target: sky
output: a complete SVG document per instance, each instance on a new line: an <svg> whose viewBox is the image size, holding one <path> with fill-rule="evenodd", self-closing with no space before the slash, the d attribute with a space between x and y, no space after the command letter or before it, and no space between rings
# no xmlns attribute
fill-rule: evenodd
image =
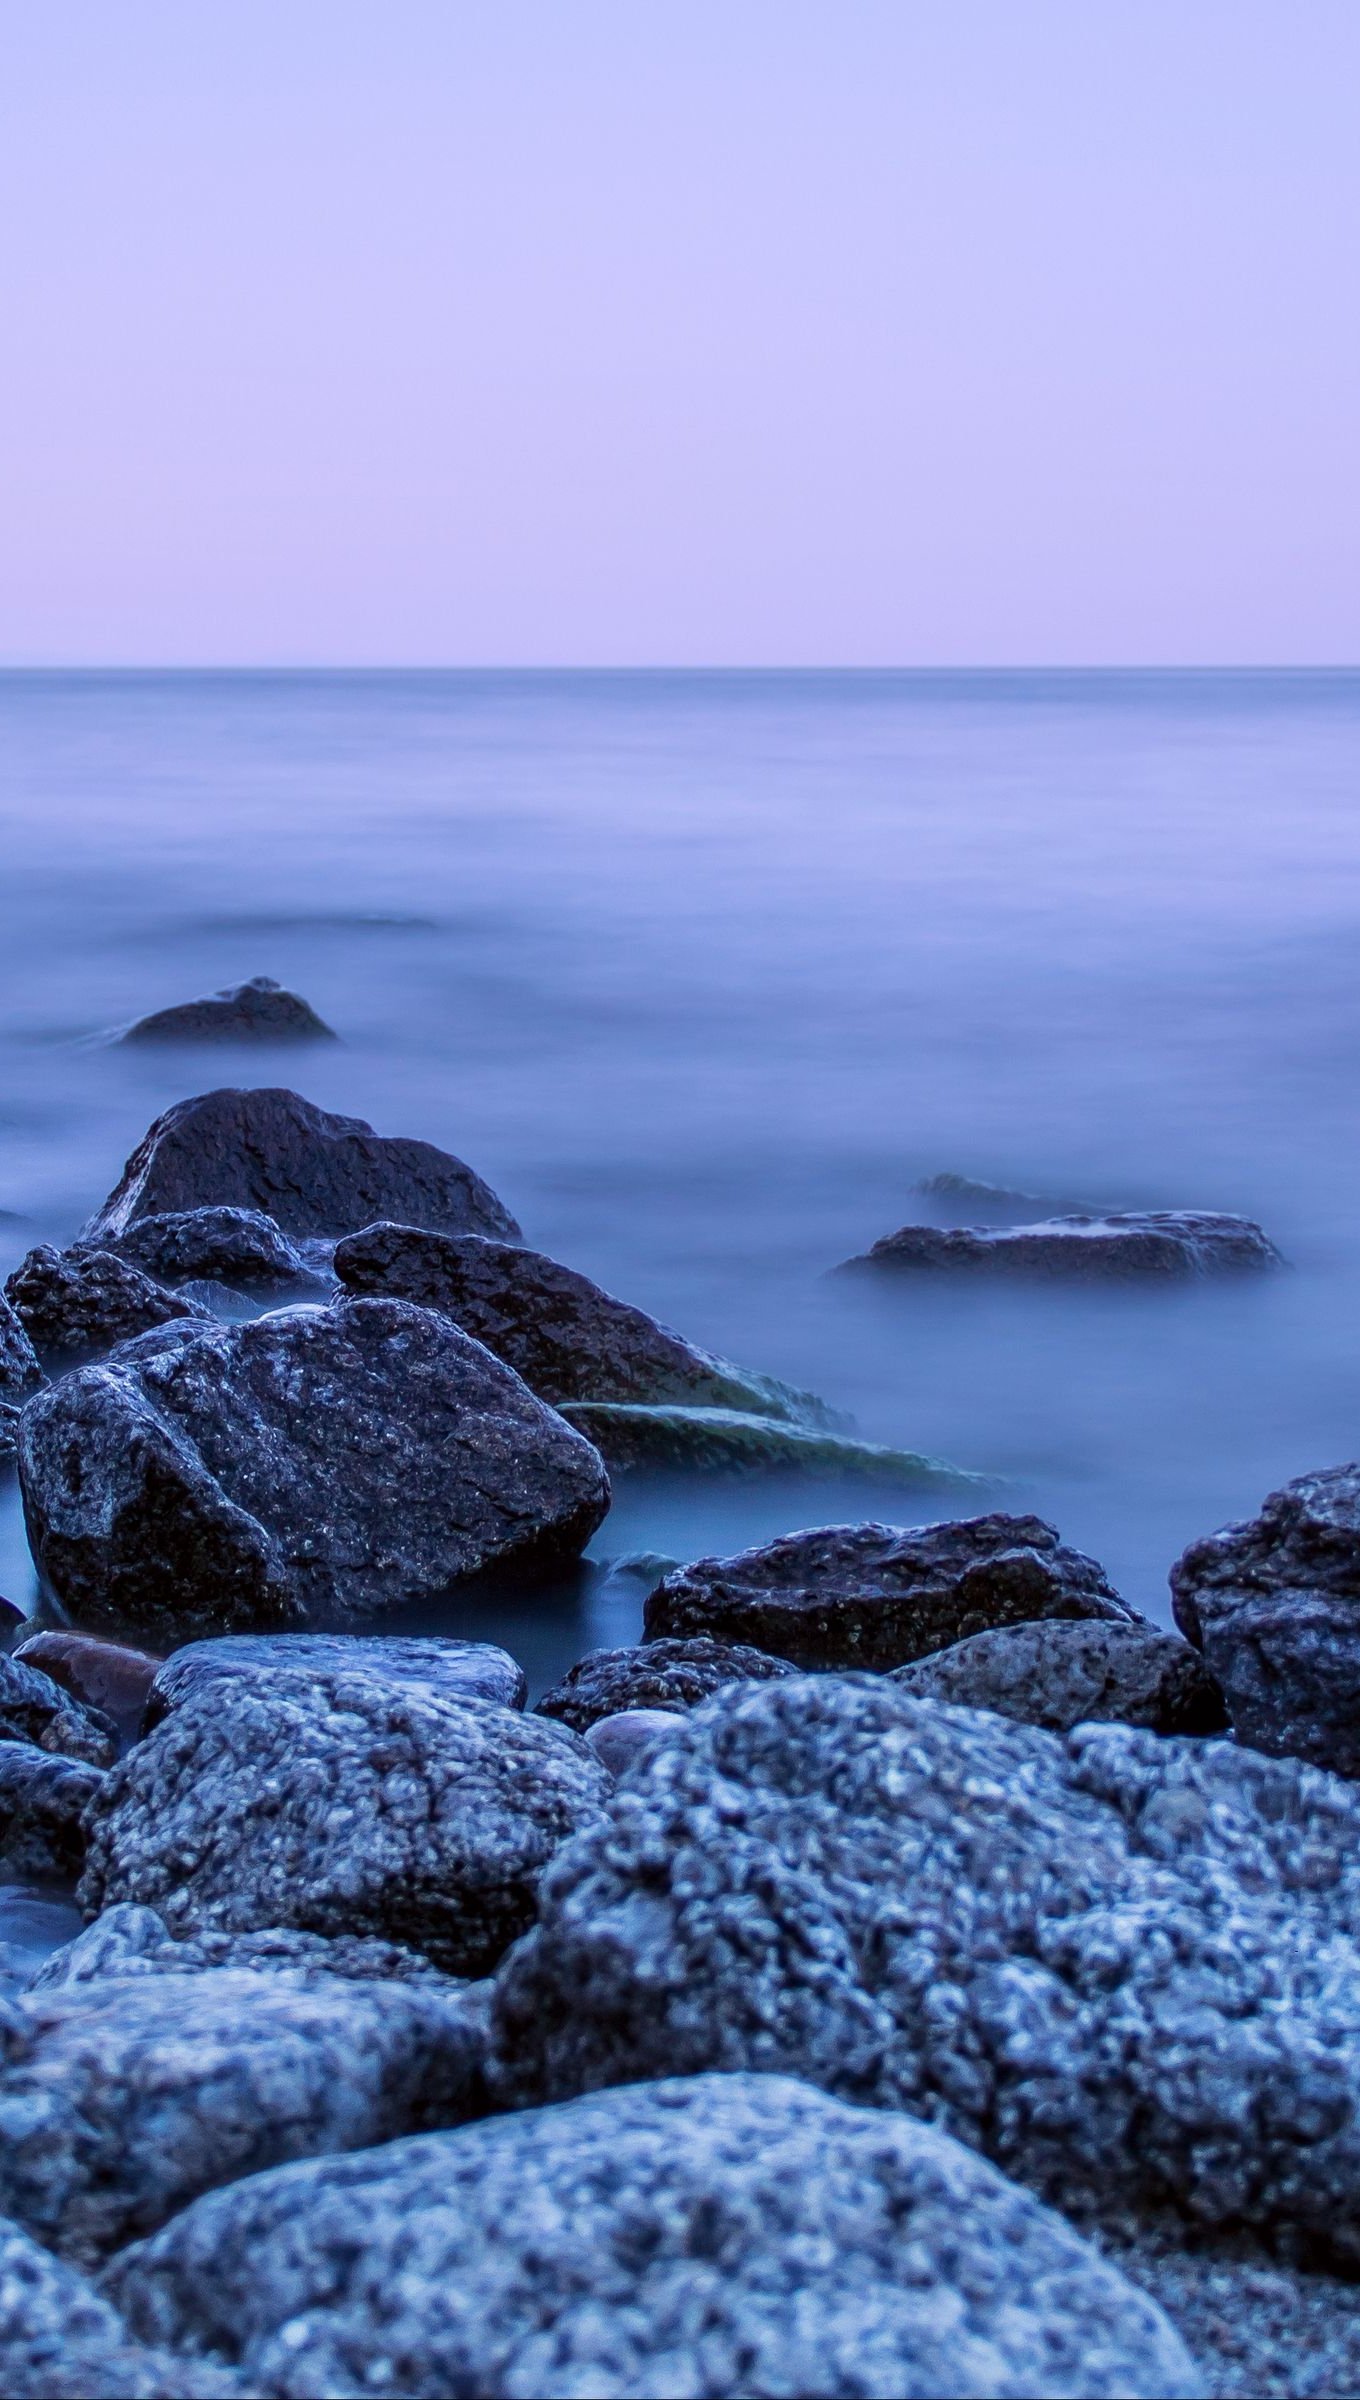
<svg viewBox="0 0 1360 2400"><path fill-rule="evenodd" d="M0 0L0 664L556 665L1349 664L1360 661L1359 8L1353 0L203 0Z"/></svg>

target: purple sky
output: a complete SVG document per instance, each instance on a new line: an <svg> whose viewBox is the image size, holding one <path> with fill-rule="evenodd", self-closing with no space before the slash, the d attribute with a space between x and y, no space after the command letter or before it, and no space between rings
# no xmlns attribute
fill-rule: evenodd
<svg viewBox="0 0 1360 2400"><path fill-rule="evenodd" d="M0 662L503 663L1357 662L1360 658L1359 7L1356 0L189 0L10 0L0 18Z"/></svg>

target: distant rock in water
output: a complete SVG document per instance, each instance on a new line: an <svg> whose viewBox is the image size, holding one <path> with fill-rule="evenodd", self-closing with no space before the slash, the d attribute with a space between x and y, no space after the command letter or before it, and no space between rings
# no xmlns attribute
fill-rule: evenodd
<svg viewBox="0 0 1360 2400"><path fill-rule="evenodd" d="M992 1712L1062 1733L1083 1722L1114 1721L1144 1726L1159 1734L1208 1735L1225 1731L1229 1722L1222 1692L1195 1649L1182 1638L1152 1625L1058 1620L1007 1625L980 1633L894 1671L893 1680L919 1695Z"/></svg>
<svg viewBox="0 0 1360 2400"><path fill-rule="evenodd" d="M210 1312L192 1300L166 1289L114 1252L89 1248L63 1253L45 1244L31 1251L4 1286L7 1297L44 1364L52 1368L105 1351L176 1319L210 1321Z"/></svg>
<svg viewBox="0 0 1360 2400"><path fill-rule="evenodd" d="M796 1672L788 1661L740 1644L721 1642L703 1636L690 1639L656 1639L637 1646L594 1651L578 1663L536 1703L536 1713L553 1718L584 1734L602 1719L624 1712L688 1711L733 1681L764 1680Z"/></svg>
<svg viewBox="0 0 1360 2400"><path fill-rule="evenodd" d="M120 1044L287 1043L334 1040L338 1038L304 999L267 977L257 977L234 987L158 1011L135 1022L116 1037Z"/></svg>
<svg viewBox="0 0 1360 2400"><path fill-rule="evenodd" d="M1220 1274L1250 1273L1280 1267L1284 1261L1257 1223L1237 1216L1189 1210L1054 1218L1024 1226L956 1228L908 1225L876 1242L868 1253L845 1262L837 1273L948 1273L1084 1283L1136 1280L1192 1280Z"/></svg>
<svg viewBox="0 0 1360 2400"><path fill-rule="evenodd" d="M971 1212L956 1221L964 1224L1032 1222L1071 1215L1103 1213L1086 1200L1062 1199L996 1185L951 1172L940 1172L924 1179L914 1188L924 1197L940 1203L944 1208Z"/></svg>
<svg viewBox="0 0 1360 2400"><path fill-rule="evenodd" d="M149 1218L213 1207L260 1211L291 1237L340 1237L385 1218L454 1233L479 1233L515 1241L520 1229L489 1187L465 1163L422 1140L380 1137L365 1121L331 1114L286 1088L227 1088L179 1102L154 1122L132 1155L115 1190L83 1230L83 1242L118 1244L131 1227Z"/></svg>
<svg viewBox="0 0 1360 2400"><path fill-rule="evenodd" d="M257 1210L229 1206L203 1207L137 1219L117 1237L117 1252L160 1282L175 1285L204 1280L244 1289L277 1290L318 1280L314 1268L269 1216Z"/></svg>

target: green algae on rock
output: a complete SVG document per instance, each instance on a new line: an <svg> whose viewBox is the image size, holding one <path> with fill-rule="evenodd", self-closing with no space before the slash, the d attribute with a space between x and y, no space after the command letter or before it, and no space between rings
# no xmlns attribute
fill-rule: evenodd
<svg viewBox="0 0 1360 2400"><path fill-rule="evenodd" d="M912 1489L977 1490L994 1480L932 1457L794 1425L767 1414L749 1413L726 1407L680 1407L584 1401L564 1404L559 1412L598 1449L611 1471L670 1469L738 1477L789 1472L824 1480L850 1479Z"/></svg>

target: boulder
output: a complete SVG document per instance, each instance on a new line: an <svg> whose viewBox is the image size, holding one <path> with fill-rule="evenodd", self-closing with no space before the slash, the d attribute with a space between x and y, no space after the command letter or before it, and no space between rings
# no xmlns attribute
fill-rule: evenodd
<svg viewBox="0 0 1360 2400"><path fill-rule="evenodd" d="M192 1975L223 1968L312 1978L418 1982L449 1993L472 1988L444 1975L420 1954L378 1939L343 1935L332 1938L279 1926L246 1934L214 1930L176 1941L155 1909L133 1903L115 1903L82 1929L78 1919L59 1948L53 1947L27 1979L27 1989L38 1992L111 1979L125 1980L146 1975Z"/></svg>
<svg viewBox="0 0 1360 2400"><path fill-rule="evenodd" d="M26 1637L13 1652L15 1659L43 1673L72 1696L74 1700L102 1713L113 1725L124 1744L138 1736L149 1694L161 1663L155 1656L134 1648L63 1629L49 1629Z"/></svg>
<svg viewBox="0 0 1360 2400"><path fill-rule="evenodd" d="M634 1647L596 1650L573 1666L563 1678L536 1703L536 1712L567 1724L582 1733L598 1721L623 1711L688 1710L730 1683L792 1674L796 1671L788 1661L747 1646L700 1637L692 1640L659 1639Z"/></svg>
<svg viewBox="0 0 1360 2400"><path fill-rule="evenodd" d="M686 1719L629 1773L602 1821L565 1848L541 1886L538 1923L502 1966L494 2009L497 2090L518 2106L662 2073L781 2071L853 2100L930 2117L1072 2212L1170 2207L1199 2224L1257 2227L1307 2253L1360 2265L1360 1794L1336 1777L1219 1742L1175 1740L1123 1725L1086 1725L1065 1736L916 1697L884 1678L823 1676L731 1687Z"/></svg>
<svg viewBox="0 0 1360 2400"><path fill-rule="evenodd" d="M209 2364L174 2358L134 2342L117 2312L81 2274L54 2256L17 2226L0 2220L0 2385L9 2400L227 2400L234 2394L245 2400L245 2387L232 2372Z"/></svg>
<svg viewBox="0 0 1360 2400"><path fill-rule="evenodd" d="M386 1216L451 1232L475 1232L515 1240L520 1230L490 1188L463 1162L421 1140L379 1137L365 1121L331 1114L287 1089L225 1089L179 1102L154 1122L128 1161L119 1184L83 1230L85 1241L116 1245L133 1225L149 1217L224 1206L264 1213L291 1237L340 1237Z"/></svg>
<svg viewBox="0 0 1360 2400"><path fill-rule="evenodd" d="M1252 1273L1280 1267L1284 1261L1258 1225L1243 1217L1208 1212L1156 1211L1056 1217L1022 1226L957 1228L908 1225L876 1242L867 1254L845 1262L839 1272L915 1273L925 1271L1090 1283L1131 1280L1194 1280L1220 1274Z"/></svg>
<svg viewBox="0 0 1360 2400"><path fill-rule="evenodd" d="M263 975L192 1001L166 1007L134 1022L116 1037L122 1046L186 1043L288 1043L337 1040L336 1036L305 1000Z"/></svg>
<svg viewBox="0 0 1360 2400"><path fill-rule="evenodd" d="M584 1739L617 1782L642 1757L649 1755L655 1741L667 1739L677 1723L677 1711L658 1708L631 1708L598 1720L587 1729Z"/></svg>
<svg viewBox="0 0 1360 2400"><path fill-rule="evenodd" d="M1093 1622L1053 1621L1005 1626L976 1635L894 1671L894 1680L915 1693L950 1703L991 1710L1010 1718L1064 1732L1083 1721L1123 1721L1163 1734L1205 1735L1224 1731L1228 1722L1222 1691L1195 1650L1180 1637L1149 1625Z"/></svg>
<svg viewBox="0 0 1360 2400"><path fill-rule="evenodd" d="M216 1676L247 1677L266 1685L279 1669L362 1670L367 1677L389 1681L396 1690L426 1691L456 1701L475 1701L517 1709L523 1708L527 1693L525 1673L508 1652L494 1645L446 1638L365 1638L353 1635L228 1635L191 1643L160 1664L147 1702L144 1723L147 1731Z"/></svg>
<svg viewBox="0 0 1360 2400"><path fill-rule="evenodd" d="M6 1295L0 1291L0 1403L16 1409L43 1386L47 1379L22 1320Z"/></svg>
<svg viewBox="0 0 1360 2400"><path fill-rule="evenodd" d="M1348 1776L1360 1776L1360 1462L1298 1478L1267 1497L1258 1516L1226 1527L1192 1544L1170 1574L1175 1618L1221 1685L1238 1739L1270 1754L1294 1754Z"/></svg>
<svg viewBox="0 0 1360 2400"><path fill-rule="evenodd" d="M266 1292L317 1281L317 1269L267 1215L246 1207L206 1206L136 1219L117 1239L117 1253L163 1284L178 1285L206 1281L218 1285Z"/></svg>
<svg viewBox="0 0 1360 2400"><path fill-rule="evenodd" d="M73 1883L82 1872L85 1856L84 1813L104 1778L102 1768L45 1752L28 1742L0 1741L0 1881Z"/></svg>
<svg viewBox="0 0 1360 2400"><path fill-rule="evenodd" d="M722 1408L637 1405L593 1401L562 1403L561 1414L593 1443L612 1470L670 1471L740 1477L778 1474L812 1480L854 1481L917 1490L983 1488L987 1479L930 1457L800 1427L775 1417Z"/></svg>
<svg viewBox="0 0 1360 2400"><path fill-rule="evenodd" d="M105 1351L176 1319L208 1320L208 1312L194 1301L170 1291L110 1251L87 1249L64 1254L47 1245L33 1249L6 1283L6 1293L45 1367L58 1369L71 1360Z"/></svg>
<svg viewBox="0 0 1360 2400"><path fill-rule="evenodd" d="M596 1816L610 1779L585 1744L565 1728L479 1702L458 1701L354 1670L290 1668L264 1678L224 1675L205 1682L115 1767L88 1818L90 1847L80 1900L91 1915L120 1900L156 1908L174 1937L291 1927L324 1935L376 1937L422 1953L450 1974L483 1974L532 1918L538 1880L557 1847Z"/></svg>
<svg viewBox="0 0 1360 2400"><path fill-rule="evenodd" d="M82 1702L36 1665L12 1655L0 1655L0 1742L31 1744L43 1751L103 1766L111 1764L119 1749L117 1731L107 1714Z"/></svg>
<svg viewBox="0 0 1360 2400"><path fill-rule="evenodd" d="M277 1312L244 1324L169 1327L64 1378L28 1404L19 1433L19 1471L33 1555L63 1610L81 1626L165 1650L206 1634L362 1623L409 1603L426 1603L474 1577L533 1577L575 1560L608 1508L609 1485L598 1455L510 1371L443 1317L401 1302L368 1300Z"/></svg>
<svg viewBox="0 0 1360 2400"><path fill-rule="evenodd" d="M1062 1544L1056 1530L1033 1516L992 1515L909 1528L870 1524L820 1528L785 1536L727 1559L704 1559L666 1576L645 1603L645 1638L708 1636L722 1642L749 1644L808 1669L891 1669L993 1627L1040 1619L1138 1622L1096 1562Z"/></svg>
<svg viewBox="0 0 1360 2400"><path fill-rule="evenodd" d="M381 1222L338 1244L333 1265L343 1287L357 1294L403 1298L444 1312L514 1368L540 1397L556 1405L568 1401L671 1403L750 1412L803 1426L835 1431L842 1422L814 1396L730 1365L607 1293L587 1277L536 1251L472 1235L457 1237Z"/></svg>
<svg viewBox="0 0 1360 2400"><path fill-rule="evenodd" d="M591 2097L554 2112L485 2121L366 2154L287 2168L207 2198L113 2264L107 2286L139 2336L240 2370L253 2389L279 2395L454 2394L634 2400L636 2395L823 2394L866 2400L949 2394L957 2400L1088 2400L1202 2393L1197 2369L1161 2311L1059 2219L931 2125L850 2108L782 2076L738 2075L661 2082Z"/></svg>

